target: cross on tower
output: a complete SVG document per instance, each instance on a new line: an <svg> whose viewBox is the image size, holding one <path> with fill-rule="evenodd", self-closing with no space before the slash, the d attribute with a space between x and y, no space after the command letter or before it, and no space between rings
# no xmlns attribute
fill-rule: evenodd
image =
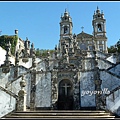
<svg viewBox="0 0 120 120"><path fill-rule="evenodd" d="M81 28L83 32L84 27L82 26Z"/></svg>
<svg viewBox="0 0 120 120"><path fill-rule="evenodd" d="M67 97L68 91L69 86L70 87L72 86L70 86L66 83L65 82L64 86L61 87L65 88L65 94Z"/></svg>

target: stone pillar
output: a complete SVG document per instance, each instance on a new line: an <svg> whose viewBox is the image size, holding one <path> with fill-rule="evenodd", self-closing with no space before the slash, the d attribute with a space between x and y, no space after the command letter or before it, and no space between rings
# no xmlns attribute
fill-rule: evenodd
<svg viewBox="0 0 120 120"><path fill-rule="evenodd" d="M52 73L51 71L51 78L52 92L52 97L51 95L52 99L51 104L51 109L57 109L57 104L58 96L57 83L57 71L53 71Z"/></svg>
<svg viewBox="0 0 120 120"><path fill-rule="evenodd" d="M14 78L17 78L19 73L19 51L16 52L15 63L15 67L14 74Z"/></svg>
<svg viewBox="0 0 120 120"><path fill-rule="evenodd" d="M100 73L98 65L98 59L97 61L96 51L94 51L94 60L95 58L94 65L94 79L95 87L95 91L102 91L101 90L102 79L101 81L100 79ZM96 106L96 110L99 110L101 107L101 101L102 103L101 98L101 94L98 94L98 92L95 94Z"/></svg>
<svg viewBox="0 0 120 120"><path fill-rule="evenodd" d="M31 86L30 99L30 108L31 112L33 110L35 110L35 97L36 87L35 83L36 85L36 70L33 69L31 72Z"/></svg>
<svg viewBox="0 0 120 120"><path fill-rule="evenodd" d="M106 41L104 41L104 52L107 53Z"/></svg>
<svg viewBox="0 0 120 120"><path fill-rule="evenodd" d="M78 72L75 72L74 75L73 79L75 80L73 80L74 84L73 82L74 94L74 107L73 105L74 110L79 110L80 108L80 84L78 80Z"/></svg>
<svg viewBox="0 0 120 120"><path fill-rule="evenodd" d="M23 78L22 76L22 80L20 82L21 89L18 93L18 97L17 106L17 111L26 111L26 90L25 92L24 88L26 85L26 83L24 79Z"/></svg>
<svg viewBox="0 0 120 120"><path fill-rule="evenodd" d="M102 80L100 80L100 76L99 69L97 66L95 69L95 77L94 75L95 79L94 81L95 85L95 91L99 91L101 91L101 88ZM98 92L97 93L96 95L95 93L96 104L96 108L97 110L101 109L101 101L102 103L101 98L101 94L98 94Z"/></svg>
<svg viewBox="0 0 120 120"><path fill-rule="evenodd" d="M47 58L45 58L45 65L46 71L49 70L49 62L50 56L50 52L48 50L47 54Z"/></svg>

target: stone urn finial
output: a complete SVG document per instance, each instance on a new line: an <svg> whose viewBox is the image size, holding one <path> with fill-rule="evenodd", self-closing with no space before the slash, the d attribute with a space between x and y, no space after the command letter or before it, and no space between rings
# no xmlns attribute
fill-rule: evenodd
<svg viewBox="0 0 120 120"><path fill-rule="evenodd" d="M26 90L25 92L24 88L26 85L26 81L24 80L24 76L22 76L22 80L20 82L21 89L18 93L18 98L17 107L17 111L26 111Z"/></svg>
<svg viewBox="0 0 120 120"><path fill-rule="evenodd" d="M20 82L21 89L23 89L26 85L26 81L24 80L24 76L22 76L22 80Z"/></svg>

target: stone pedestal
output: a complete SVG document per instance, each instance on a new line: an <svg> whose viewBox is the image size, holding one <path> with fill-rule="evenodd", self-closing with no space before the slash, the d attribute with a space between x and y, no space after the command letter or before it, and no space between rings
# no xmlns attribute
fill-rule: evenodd
<svg viewBox="0 0 120 120"><path fill-rule="evenodd" d="M18 94L18 100L17 107L17 111L26 111L26 94L25 90L20 90Z"/></svg>
<svg viewBox="0 0 120 120"><path fill-rule="evenodd" d="M22 76L22 79L20 82L21 89L18 93L18 97L17 106L17 111L26 111L26 91L24 89L25 85L26 87L26 82L23 78L25 76Z"/></svg>
<svg viewBox="0 0 120 120"><path fill-rule="evenodd" d="M36 70L33 69L31 72L31 86L30 99L30 109L31 111L35 110L35 98L36 88L36 84L35 86L36 82Z"/></svg>

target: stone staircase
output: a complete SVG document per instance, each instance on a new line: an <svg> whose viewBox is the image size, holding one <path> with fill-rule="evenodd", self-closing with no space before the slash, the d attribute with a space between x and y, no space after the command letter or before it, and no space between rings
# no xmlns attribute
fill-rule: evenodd
<svg viewBox="0 0 120 120"><path fill-rule="evenodd" d="M22 119L26 119L24 118L29 119L52 119L50 120L55 119L66 119L71 120L75 119L73 120L84 119L113 119L116 117L107 112L103 111L97 111L93 110L95 111L91 110L93 111L87 110L38 110L34 111L30 111L18 112L14 111L16 112L12 112L8 114L1 118L6 119L8 118L9 120L10 118L14 119L12 118L19 119L17 118Z"/></svg>

